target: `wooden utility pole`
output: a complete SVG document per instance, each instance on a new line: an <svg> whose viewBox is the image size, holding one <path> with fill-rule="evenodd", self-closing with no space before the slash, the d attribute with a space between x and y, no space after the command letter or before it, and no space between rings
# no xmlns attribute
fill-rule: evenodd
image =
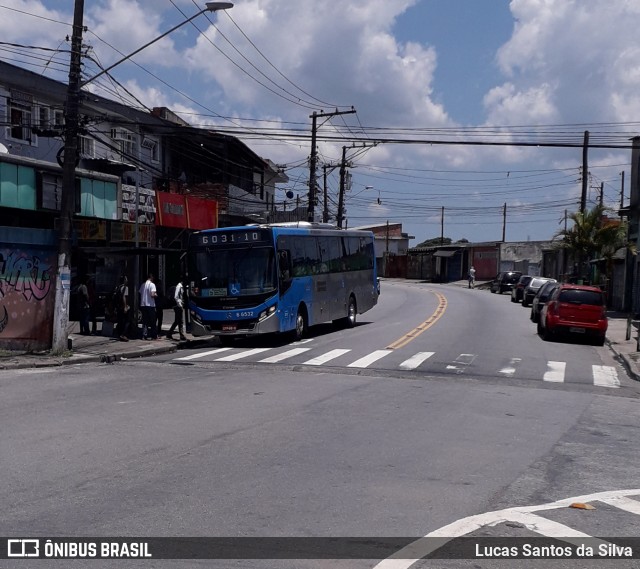
<svg viewBox="0 0 640 569"><path fill-rule="evenodd" d="M507 204L505 203L503 207L503 218L502 239L503 244L506 240L506 229L507 209Z"/></svg>
<svg viewBox="0 0 640 569"><path fill-rule="evenodd" d="M623 216L622 211L623 207L624 209L624 195L625 175L625 171L621 171L621 187L620 208L620 218L622 219Z"/></svg>
<svg viewBox="0 0 640 569"><path fill-rule="evenodd" d="M344 196L346 188L346 153L347 147L343 145L342 153L342 157L340 167L340 184L338 205L337 220L337 224L338 228L342 228L343 220L344 200Z"/></svg>
<svg viewBox="0 0 640 569"><path fill-rule="evenodd" d="M323 184L324 196L323 203L323 223L328 223L328 201L327 190L328 192L327 185L327 169L330 167L326 164L323 168Z"/></svg>
<svg viewBox="0 0 640 569"><path fill-rule="evenodd" d="M444 245L444 216L445 208L446 207L442 206L441 211L441 235L440 242L441 240L441 245Z"/></svg>
<svg viewBox="0 0 640 569"><path fill-rule="evenodd" d="M348 111L336 111L328 113L314 111L310 117L312 120L312 128L311 145L309 186L308 221L313 222L315 218L315 203L317 192L316 184L317 154L317 117L330 117L339 115L352 114L357 111L353 108Z"/></svg>
<svg viewBox="0 0 640 569"><path fill-rule="evenodd" d="M588 185L588 156L589 136L589 132L588 130L584 132L583 152L582 161L582 188L580 208L580 212L584 213L586 209L586 205Z"/></svg>
<svg viewBox="0 0 640 569"><path fill-rule="evenodd" d="M386 223L386 254L388 258L389 252L389 243L390 235L389 220L387 220Z"/></svg>
<svg viewBox="0 0 640 569"><path fill-rule="evenodd" d="M600 187L599 204L602 208L603 204L604 188L604 182L602 182Z"/></svg>

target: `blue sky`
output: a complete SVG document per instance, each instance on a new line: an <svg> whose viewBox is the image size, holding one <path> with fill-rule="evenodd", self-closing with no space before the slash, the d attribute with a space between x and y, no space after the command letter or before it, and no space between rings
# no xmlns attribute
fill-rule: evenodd
<svg viewBox="0 0 640 569"><path fill-rule="evenodd" d="M624 0L288 0L237 0L231 11L200 16L162 40L112 71L116 83L100 79L92 88L136 106L168 106L194 125L213 127L238 136L258 154L285 167L291 182L277 196L282 202L288 189L305 201L308 192L311 112L355 108L357 113L319 122L319 166L338 163L344 145L351 165L352 187L346 198L348 227L398 221L417 242L439 236L443 210L446 237L485 242L502 238L504 204L507 208L506 240L549 240L563 225L564 214L578 209L581 189L582 141L586 129L594 143L624 145L638 133L640 110L640 46L634 40L640 27L640 3ZM199 10L196 0L85 0L85 39L93 58L105 67L127 54ZM71 32L73 0L0 0L0 36L4 42L69 49L64 37ZM589 150L589 204L594 204L602 185L605 205L619 206L623 170L629 199L630 151L625 148L593 148ZM67 53L55 55L45 69L26 47L17 53L4 47L0 58L66 81ZM337 208L338 169L327 177L332 211ZM99 72L98 64L86 60L86 76ZM569 143L577 147L546 146Z"/></svg>
<svg viewBox="0 0 640 569"><path fill-rule="evenodd" d="M434 46L438 54L438 64L434 76L434 98L447 106L447 111L455 121L472 124L482 113L482 97L501 77L494 57L498 48L510 38L514 22L509 7L509 0L422 0L399 17L395 26L395 31L401 40L425 42Z"/></svg>

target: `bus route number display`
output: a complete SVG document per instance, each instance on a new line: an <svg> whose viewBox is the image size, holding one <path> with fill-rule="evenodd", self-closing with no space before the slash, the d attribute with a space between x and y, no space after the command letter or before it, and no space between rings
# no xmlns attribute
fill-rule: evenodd
<svg viewBox="0 0 640 569"><path fill-rule="evenodd" d="M253 244L266 241L268 240L266 235L261 231L236 231L232 232L225 232L207 233L200 235L198 239L199 245L234 245Z"/></svg>

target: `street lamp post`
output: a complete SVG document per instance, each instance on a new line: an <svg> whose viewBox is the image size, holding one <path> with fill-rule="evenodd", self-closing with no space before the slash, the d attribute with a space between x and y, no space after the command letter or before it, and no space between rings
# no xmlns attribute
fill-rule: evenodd
<svg viewBox="0 0 640 569"><path fill-rule="evenodd" d="M79 111L81 88L161 39L206 12L213 12L233 8L233 2L206 2L205 8L116 62L88 80L81 81L81 58L84 4L84 0L75 0L68 87L67 88L65 108L64 149L62 169L62 190L60 220L58 257L52 342L52 354L59 354L68 349L68 336L71 260L72 219L75 207L75 173L78 145Z"/></svg>

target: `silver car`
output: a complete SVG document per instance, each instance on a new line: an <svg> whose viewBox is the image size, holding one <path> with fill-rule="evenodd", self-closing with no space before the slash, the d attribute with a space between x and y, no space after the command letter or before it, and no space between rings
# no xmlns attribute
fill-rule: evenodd
<svg viewBox="0 0 640 569"><path fill-rule="evenodd" d="M537 323L539 320L542 309L559 283L554 279L550 279L539 289L531 304L531 311L530 318L532 322Z"/></svg>
<svg viewBox="0 0 640 569"><path fill-rule="evenodd" d="M534 277L528 284L525 288L523 292L522 302L522 306L526 307L529 306L540 288L547 282L552 279L541 277Z"/></svg>

